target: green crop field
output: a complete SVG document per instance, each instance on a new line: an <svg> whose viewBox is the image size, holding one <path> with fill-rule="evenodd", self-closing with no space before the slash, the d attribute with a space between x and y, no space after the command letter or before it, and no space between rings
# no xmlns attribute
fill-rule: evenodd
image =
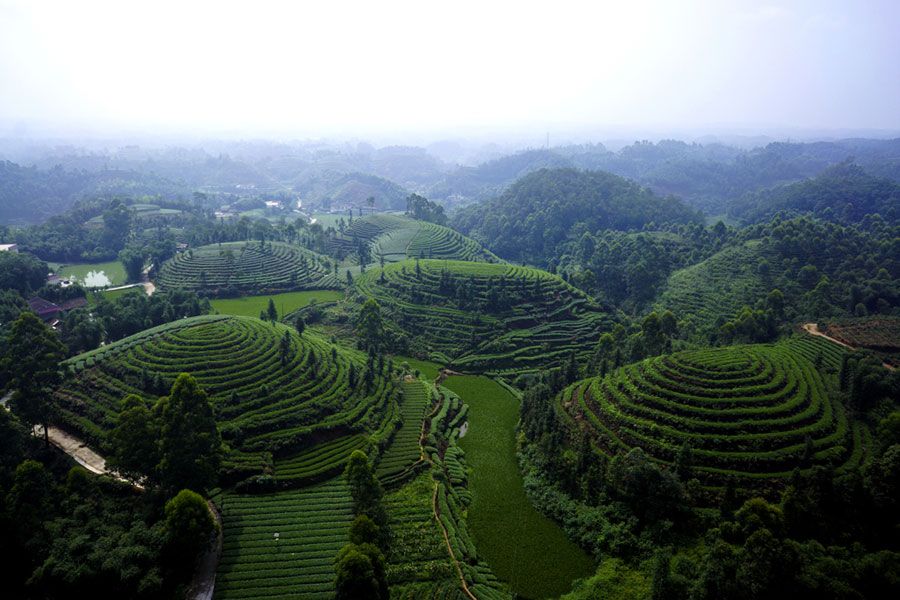
<svg viewBox="0 0 900 600"><path fill-rule="evenodd" d="M439 600L463 600L467 597L462 592L458 575L453 562L450 558L441 529L432 512L432 499L434 484L429 474L424 473L402 488L385 495L384 502L389 518L391 537L390 550L387 556L387 571L391 600L419 600L425 598Z"/></svg>
<svg viewBox="0 0 900 600"><path fill-rule="evenodd" d="M163 289L180 288L205 291L209 293L272 292L295 290L313 286L331 272L328 259L308 250L279 242L230 242L188 249L163 264L158 275L158 285Z"/></svg>
<svg viewBox="0 0 900 600"><path fill-rule="evenodd" d="M441 367L442 366L434 362L421 360L398 355L393 358L395 364L399 365L405 362L413 369L419 371L422 377L429 381L433 381L438 377Z"/></svg>
<svg viewBox="0 0 900 600"><path fill-rule="evenodd" d="M432 405L430 389L423 381L406 381L401 384L402 394L401 415L402 423L386 452L380 458L376 474L381 480L389 480L401 475L416 462L423 458L420 446L420 438L422 431L422 424L426 410Z"/></svg>
<svg viewBox="0 0 900 600"><path fill-rule="evenodd" d="M740 246L728 248L697 264L675 272L669 277L656 308L661 312L666 309L672 310L680 319L688 320L697 325L716 322L720 316L730 320L745 305L752 305L771 290L756 268L763 258L772 259L772 253L765 251L758 241L752 241ZM708 301L715 296L715 302Z"/></svg>
<svg viewBox="0 0 900 600"><path fill-rule="evenodd" d="M209 396L218 416L223 437L234 451L226 460L233 481L261 472L275 457L275 474L280 483L294 486L318 480L340 471L350 451L389 437L397 408L397 391L384 372L374 372L370 384L365 383L366 355L332 345L314 333L306 332L301 339L293 328L266 323L254 318L219 315L209 315L171 322L71 359L64 364L73 373L56 394L60 420L70 429L102 448L106 432L115 424L122 398L133 392L152 402L167 392L180 372L192 373ZM279 348L286 335L290 348L283 358Z"/></svg>
<svg viewBox="0 0 900 600"><path fill-rule="evenodd" d="M535 510L525 495L515 453L515 428L518 418L519 402L500 385L484 377L450 376L443 383L457 394L470 406L468 415L469 425L466 435L458 443L465 452L471 469L469 484L473 499L468 511L469 526L479 553L484 555L495 573L516 591L529 598L543 598L557 596L568 591L572 580L593 573L594 563L586 554L567 538L559 526Z"/></svg>
<svg viewBox="0 0 900 600"><path fill-rule="evenodd" d="M87 299L89 304L96 304L102 300L112 301L121 296L130 293L145 294L144 288L139 285L136 286L122 289L97 291L87 294Z"/></svg>
<svg viewBox="0 0 900 600"><path fill-rule="evenodd" d="M328 213L326 214L313 214L310 218L314 220L316 224L320 224L323 228L332 227L337 229L339 221L343 218L345 222L349 219L347 214L332 214Z"/></svg>
<svg viewBox="0 0 900 600"><path fill-rule="evenodd" d="M223 518L224 545L215 580L215 600L270 598L332 599L334 595L334 556L348 542L347 531L353 518L353 509L348 487L343 476L325 483L297 491L260 495L228 494L216 500Z"/></svg>
<svg viewBox="0 0 900 600"><path fill-rule="evenodd" d="M357 244L361 241L370 247L371 260L378 262L382 256L386 262L402 261L408 258L441 258L492 263L504 262L476 242L447 227L393 215L377 214L354 219L352 225L348 225L340 235L329 242L333 251L349 255L357 252Z"/></svg>
<svg viewBox="0 0 900 600"><path fill-rule="evenodd" d="M120 261L111 261L102 263L67 265L61 268L59 273L61 278L75 280L85 287L105 287L122 285L126 283L127 277L124 267Z"/></svg>
<svg viewBox="0 0 900 600"><path fill-rule="evenodd" d="M449 259L493 263L504 262L473 240L449 228L431 223L424 222L414 238L410 242L407 249L407 254L410 258Z"/></svg>
<svg viewBox="0 0 900 600"><path fill-rule="evenodd" d="M265 311L268 306L268 302L271 297L278 312L282 316L309 304L314 300L320 302L339 301L343 296L343 292L335 290L315 290L313 291L289 292L280 294L240 297L242 298L214 299L210 301L213 310L221 314L225 314L258 317L261 311Z"/></svg>
<svg viewBox="0 0 900 600"><path fill-rule="evenodd" d="M672 465L679 448L687 441L692 450L694 474L706 485L721 486L726 478L734 478L747 486L764 490L769 486L779 489L778 481L788 477L795 466L807 469L816 464L836 463L842 469L859 463L863 458L860 426L849 423L846 407L827 393L824 381L811 362L819 354L826 366L839 362L840 346L806 334L777 345L740 346L689 351L650 359L623 367L603 378L588 379L572 385L559 395L557 406L571 427L591 433L597 448L607 457L639 445L656 461Z"/></svg>
<svg viewBox="0 0 900 600"><path fill-rule="evenodd" d="M612 328L612 320L592 299L555 276L543 271L510 265L436 260L412 261L388 264L382 269L371 269L357 278L347 301L360 303L369 297L377 300L390 326L410 339L412 348L453 368L476 372L493 371L516 372L560 363L573 352L582 357L591 351L602 333Z"/></svg>

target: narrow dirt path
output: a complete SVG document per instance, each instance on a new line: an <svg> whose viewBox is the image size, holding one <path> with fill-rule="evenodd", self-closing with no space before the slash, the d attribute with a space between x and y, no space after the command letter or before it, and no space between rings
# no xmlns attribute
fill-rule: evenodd
<svg viewBox="0 0 900 600"><path fill-rule="evenodd" d="M211 513L218 526L215 540L210 539L210 546L207 550L198 560L189 590L186 596L186 600L212 600L214 591L216 572L223 548L222 518L211 501L207 501ZM72 457L86 469L96 474L111 476L121 481L128 481L113 472L107 470L105 459L89 448L79 439L55 427L51 427L47 430L50 442ZM35 435L43 436L43 427L35 426ZM132 484L136 489L145 489L138 484Z"/></svg>
<svg viewBox="0 0 900 600"><path fill-rule="evenodd" d="M819 331L817 323L806 323L801 326L805 330L810 334L822 337L849 349L851 350L855 350L854 347L841 341L829 336L823 332Z"/></svg>
<svg viewBox="0 0 900 600"><path fill-rule="evenodd" d="M156 291L156 287L149 279L149 271L153 265L150 265L142 271L141 282L106 288L104 291L114 291L139 287L143 287L147 296L151 295Z"/></svg>
<svg viewBox="0 0 900 600"><path fill-rule="evenodd" d="M152 263L142 271L142 284L144 288L147 295L150 296L156 291L156 287L149 279L149 272L153 267Z"/></svg>
<svg viewBox="0 0 900 600"><path fill-rule="evenodd" d="M110 475L122 481L126 480L107 471L105 459L89 448L82 441L66 432L51 426L48 430L48 435L50 442L72 457L82 466L93 473ZM35 436L44 437L43 427L36 425L34 429Z"/></svg>
<svg viewBox="0 0 900 600"><path fill-rule="evenodd" d="M478 600L469 589L461 568L459 565L459 560L454 554L449 539L448 533L439 519L437 496L439 488L439 484L435 481L435 487L433 497L433 514L441 529L444 535L448 551L458 572L463 590L468 595L471 600Z"/></svg>
<svg viewBox="0 0 900 600"><path fill-rule="evenodd" d="M207 501L209 509L217 524L217 534L215 540L210 539L210 545L205 553L199 559L189 590L186 596L186 600L212 600L214 594L216 573L219 561L221 557L223 545L222 524L221 516L211 501Z"/></svg>
<svg viewBox="0 0 900 600"><path fill-rule="evenodd" d="M825 338L839 345L847 348L851 350L857 350L854 346L848 344L819 331L817 323L806 323L801 326L807 333ZM883 361L882 366L893 372L896 368L892 365Z"/></svg>
<svg viewBox="0 0 900 600"><path fill-rule="evenodd" d="M143 287L144 283L134 283L132 284L128 284L114 287L104 288L103 291L114 291L139 287Z"/></svg>

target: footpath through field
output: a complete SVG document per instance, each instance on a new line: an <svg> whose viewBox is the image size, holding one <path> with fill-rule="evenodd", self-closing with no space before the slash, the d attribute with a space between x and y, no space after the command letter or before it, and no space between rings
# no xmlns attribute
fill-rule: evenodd
<svg viewBox="0 0 900 600"><path fill-rule="evenodd" d="M848 344L819 331L817 323L805 323L801 327L810 334L822 337L851 350L857 350L854 346ZM884 361L881 365L891 371L895 371L895 367Z"/></svg>
<svg viewBox="0 0 900 600"><path fill-rule="evenodd" d="M152 295L156 290L155 286L149 279L149 271L152 267L152 264L142 271L142 279L141 283L133 283L114 287L106 288L102 291L113 291L138 287L143 287L148 296Z"/></svg>

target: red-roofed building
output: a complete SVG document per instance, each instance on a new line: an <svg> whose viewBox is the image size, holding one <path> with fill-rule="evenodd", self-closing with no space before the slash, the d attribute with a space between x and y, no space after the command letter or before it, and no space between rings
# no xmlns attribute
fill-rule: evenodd
<svg viewBox="0 0 900 600"><path fill-rule="evenodd" d="M48 323L64 317L66 312L76 308L82 308L87 307L87 299L82 297L72 299L56 304L39 297L32 297L27 302L31 310L35 312L41 320Z"/></svg>

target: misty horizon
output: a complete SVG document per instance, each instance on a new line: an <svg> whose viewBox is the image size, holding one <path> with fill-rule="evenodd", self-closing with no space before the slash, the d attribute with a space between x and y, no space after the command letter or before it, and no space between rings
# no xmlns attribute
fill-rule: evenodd
<svg viewBox="0 0 900 600"><path fill-rule="evenodd" d="M539 4L497 2L484 6L464 2L446 10L403 1L376 5L344 1L313 7L264 1L250 10L232 3L156 3L151 10L98 0L81 3L0 1L0 136L10 138L365 140L422 145L442 139L507 140L524 147L578 143L739 136L805 140L895 136L900 130L900 59L893 35L900 21L900 6L893 2L760 4L753 2L640 2L626 6L564 2L547 11Z"/></svg>

